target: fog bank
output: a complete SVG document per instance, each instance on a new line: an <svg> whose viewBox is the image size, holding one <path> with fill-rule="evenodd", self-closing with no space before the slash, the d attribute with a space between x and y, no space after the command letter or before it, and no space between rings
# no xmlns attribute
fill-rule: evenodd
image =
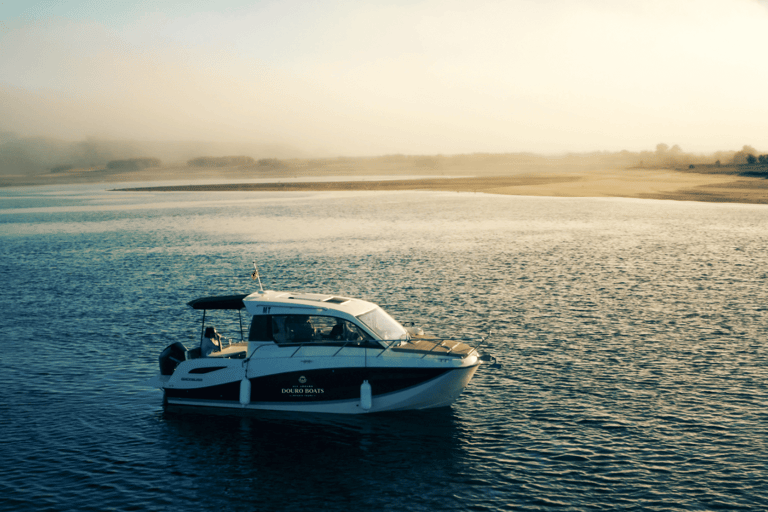
<svg viewBox="0 0 768 512"><path fill-rule="evenodd" d="M696 153L767 144L768 108L764 90L768 75L763 56L768 44L768 8L756 0L652 0L636 3L589 0L536 2L528 0L462 2L429 0L401 3L353 3L337 0L320 3L210 1L194 2L31 2L4 5L0 29L0 118L3 128L29 138L37 136L73 142L85 140L191 141L293 148L304 155L340 155L510 153L557 154L601 150L639 152L668 140Z"/></svg>

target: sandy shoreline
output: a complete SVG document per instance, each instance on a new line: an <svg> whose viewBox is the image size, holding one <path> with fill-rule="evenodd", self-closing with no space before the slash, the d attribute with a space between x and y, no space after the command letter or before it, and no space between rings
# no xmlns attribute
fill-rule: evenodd
<svg viewBox="0 0 768 512"><path fill-rule="evenodd" d="M567 197L609 197L759 204L768 204L768 180L718 174L702 174L672 170L618 169L589 172L575 172L536 174L522 174L507 176L482 176L449 178L372 180L368 181L284 182L277 180L271 183L234 183L123 188L119 190L149 191L377 191L424 190L538 196Z"/></svg>
<svg viewBox="0 0 768 512"><path fill-rule="evenodd" d="M287 161L274 168L259 166L233 166L217 168L197 168L181 164L135 170L94 168L26 176L0 176L0 187L19 186L91 184L103 183L111 189L145 191L391 191L421 190L557 197L607 197L758 204L768 204L768 178L747 176L749 169L730 166L719 167L702 165L695 168L632 168L604 165L597 161L586 161L579 164L551 159L524 161L501 160L487 163L488 158L481 155L449 160L456 165L430 167L413 158L345 159ZM151 186L162 181L169 186Z"/></svg>

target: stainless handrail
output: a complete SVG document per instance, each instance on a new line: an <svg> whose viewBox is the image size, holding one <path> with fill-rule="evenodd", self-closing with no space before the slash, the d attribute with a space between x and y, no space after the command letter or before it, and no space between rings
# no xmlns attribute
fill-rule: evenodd
<svg viewBox="0 0 768 512"><path fill-rule="evenodd" d="M422 356L422 358L434 353L438 347L446 347L446 342L455 342L452 346L448 347L446 354L452 354L452 352L459 344L464 343L470 347L466 354L459 356L463 359L474 353L479 353L477 349L486 342L488 338L482 337L461 338L447 337L420 337L417 339L434 343L433 347ZM358 346L358 348L380 350L379 354L375 357L379 357L391 349L394 348L409 340L396 339L398 340L374 340L385 344L385 347ZM289 346L296 345L296 349L288 358L294 357L303 347L313 346L317 347L322 346L318 341L307 341L309 342L290 343ZM346 340L342 344L330 357L335 357L345 348L359 342L359 340ZM263 347L268 346L280 347L280 344L266 344L257 346L247 359L251 358L255 352ZM331 343L338 340L322 340ZM471 343L476 343L475 347Z"/></svg>
<svg viewBox="0 0 768 512"><path fill-rule="evenodd" d="M284 348L296 345L296 350L288 357L290 358L294 357L302 348L310 346L316 346L314 347L323 346L317 341L311 341L309 342L302 342L283 345ZM258 350L264 347L281 347L280 344L264 341L265 345L260 345L254 349L250 357ZM331 357L335 357L342 350L351 344L358 343L358 341L352 341L348 340L343 342L343 343L339 348ZM380 349L376 347L361 346L358 348L373 349ZM338 340L323 340L329 342L340 341Z"/></svg>
<svg viewBox="0 0 768 512"><path fill-rule="evenodd" d="M461 356L462 360L474 352L479 353L477 349L484 344L487 338L481 337L462 338L448 337L426 337L420 336L416 339L435 343L434 345L422 358L423 358L432 353L437 347L445 346L445 342L455 341L456 342L453 346L449 348L447 353L449 353L461 343L464 343L470 347L470 350L465 355ZM378 357L391 348L395 348L396 345L406 340L381 340L389 344L385 350L380 353ZM477 343L477 346L472 346L472 343Z"/></svg>

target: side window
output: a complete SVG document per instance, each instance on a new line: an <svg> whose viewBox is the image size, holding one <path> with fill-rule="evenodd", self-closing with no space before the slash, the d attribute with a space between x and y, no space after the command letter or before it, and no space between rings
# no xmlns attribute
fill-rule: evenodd
<svg viewBox="0 0 768 512"><path fill-rule="evenodd" d="M287 343L288 339L286 331L286 316L282 315L277 316L271 316L271 326L274 342L275 340L278 344Z"/></svg>
<svg viewBox="0 0 768 512"><path fill-rule="evenodd" d="M323 332L323 337L326 339L336 341L367 341L371 338L357 326L351 322L330 317L324 317L328 323L330 328Z"/></svg>
<svg viewBox="0 0 768 512"><path fill-rule="evenodd" d="M337 321L335 318L326 316L314 316L309 318L314 328L318 339L325 341L336 339L334 329L336 329Z"/></svg>
<svg viewBox="0 0 768 512"><path fill-rule="evenodd" d="M311 343L318 343L340 341L350 341L357 342L370 340L370 337L366 334L353 323L333 317L316 315L273 315L260 317L265 319L257 327L255 317L251 329L250 340L273 340L280 344Z"/></svg>
<svg viewBox="0 0 768 512"><path fill-rule="evenodd" d="M310 317L306 315L286 315L285 328L289 341L296 343L304 343L312 341L315 336L314 328L310 321Z"/></svg>
<svg viewBox="0 0 768 512"><path fill-rule="evenodd" d="M365 333L357 326L349 322L345 322L345 326L346 340L357 341L369 341L370 337Z"/></svg>
<svg viewBox="0 0 768 512"><path fill-rule="evenodd" d="M323 316L312 316L310 320L315 330L315 335L316 339L324 341L366 341L370 339L368 335L351 322L333 317Z"/></svg>
<svg viewBox="0 0 768 512"><path fill-rule="evenodd" d="M249 333L249 341L273 341L274 339L272 333L272 317L269 315L253 315Z"/></svg>
<svg viewBox="0 0 768 512"><path fill-rule="evenodd" d="M304 343L311 342L317 338L317 333L308 315L275 315L271 317L271 331L274 339L278 344L289 343Z"/></svg>

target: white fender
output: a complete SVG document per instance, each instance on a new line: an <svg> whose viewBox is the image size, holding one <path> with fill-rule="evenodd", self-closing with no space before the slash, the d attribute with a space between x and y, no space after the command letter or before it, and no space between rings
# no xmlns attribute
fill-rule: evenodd
<svg viewBox="0 0 768 512"><path fill-rule="evenodd" d="M372 405L372 389L370 383L365 379L361 385L360 394L360 405L363 410L367 411L371 409Z"/></svg>
<svg viewBox="0 0 768 512"><path fill-rule="evenodd" d="M251 393L251 381L246 377L241 380L240 387L240 395L239 400L241 405L244 406L248 405L250 403Z"/></svg>

